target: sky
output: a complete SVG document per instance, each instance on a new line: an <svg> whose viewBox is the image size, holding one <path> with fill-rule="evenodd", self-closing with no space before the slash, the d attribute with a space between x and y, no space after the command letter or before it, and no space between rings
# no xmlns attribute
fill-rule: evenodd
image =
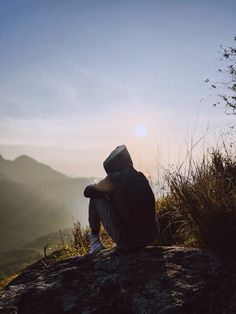
<svg viewBox="0 0 236 314"><path fill-rule="evenodd" d="M236 1L232 0L213 1L173 0L134 0L69 0L2 0L0 4L0 152L5 159L13 159L23 154L28 155L70 176L104 176L102 162L117 145L126 144L133 158L135 167L147 174L157 176L159 166L166 167L181 160L186 155L186 148L191 141L197 141L201 138L210 145L235 121L235 117L225 115L223 108L213 108L216 91L204 82L209 77L213 82L220 79L217 69L223 65L219 51L220 45L227 46L232 45L236 27Z"/></svg>

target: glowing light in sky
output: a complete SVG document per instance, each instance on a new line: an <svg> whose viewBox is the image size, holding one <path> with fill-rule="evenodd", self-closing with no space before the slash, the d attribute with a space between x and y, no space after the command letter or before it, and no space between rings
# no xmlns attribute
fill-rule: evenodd
<svg viewBox="0 0 236 314"><path fill-rule="evenodd" d="M146 136L147 132L146 126L145 128L143 125L138 125L140 126L135 127L134 132L135 130L135 135L140 138L144 138Z"/></svg>
<svg viewBox="0 0 236 314"><path fill-rule="evenodd" d="M235 21L236 1L134 1L108 1L82 1L18 1L0 1L0 38L4 53L0 50L0 153L7 159L12 159L25 154L56 169L74 177L102 177L104 173L102 162L117 145L126 144L136 165L142 171L157 176L157 160L166 167L173 162L181 162L188 152L187 142L189 137L198 142L210 127L212 140L218 129L228 129L229 124L235 125L235 121L233 115L225 115L221 107L215 108L210 104L217 102L202 79L209 76L213 83L223 79L216 69L224 67L219 58L218 48L222 45L228 48L235 44L232 41L235 35ZM173 60L173 54L178 54L178 60ZM180 53L184 46L187 50ZM228 4L222 8L223 2Z"/></svg>

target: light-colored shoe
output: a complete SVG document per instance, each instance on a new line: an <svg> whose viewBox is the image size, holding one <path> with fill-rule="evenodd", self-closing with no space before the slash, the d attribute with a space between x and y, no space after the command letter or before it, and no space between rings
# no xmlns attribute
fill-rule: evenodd
<svg viewBox="0 0 236 314"><path fill-rule="evenodd" d="M95 235L91 233L87 235L89 236L88 237L90 244L90 249L89 254L96 253L104 249L105 249L105 248L100 239L99 235Z"/></svg>

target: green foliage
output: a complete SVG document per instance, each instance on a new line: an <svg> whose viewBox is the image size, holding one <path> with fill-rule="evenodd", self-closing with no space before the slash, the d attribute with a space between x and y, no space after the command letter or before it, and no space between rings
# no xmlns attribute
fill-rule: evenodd
<svg viewBox="0 0 236 314"><path fill-rule="evenodd" d="M159 198L157 202L156 203L156 210L158 215L158 219L160 232L156 245L169 245L176 244L178 243L177 232L176 234L177 229L178 221L174 221L173 218L173 207L174 203L171 196L167 194L167 196Z"/></svg>
<svg viewBox="0 0 236 314"><path fill-rule="evenodd" d="M226 152L224 153L216 150L204 157L201 163L190 162L190 165L187 174L182 174L180 170L176 172L168 173L166 178L169 186L169 194L163 200L159 200L157 205L160 218L164 215L168 216L168 224L172 227L171 232L171 240L176 243L181 242L190 245L199 245L230 252L235 251L236 228L236 157Z"/></svg>

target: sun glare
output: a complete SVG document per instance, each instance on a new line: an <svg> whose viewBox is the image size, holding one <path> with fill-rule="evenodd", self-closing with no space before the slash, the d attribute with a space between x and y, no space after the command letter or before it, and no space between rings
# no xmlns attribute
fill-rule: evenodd
<svg viewBox="0 0 236 314"><path fill-rule="evenodd" d="M140 126L135 127L134 131L136 136L140 138L144 138L146 136L147 132L146 126L145 128L143 125L138 125Z"/></svg>

